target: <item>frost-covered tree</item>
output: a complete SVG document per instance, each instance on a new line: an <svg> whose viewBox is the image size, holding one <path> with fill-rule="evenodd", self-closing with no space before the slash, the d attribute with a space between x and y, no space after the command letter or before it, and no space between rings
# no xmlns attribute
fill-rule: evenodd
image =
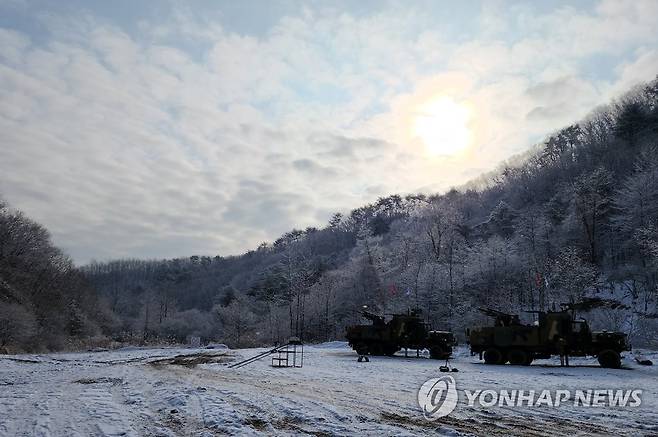
<svg viewBox="0 0 658 437"><path fill-rule="evenodd" d="M249 309L250 307L248 300L244 298L236 298L227 307L216 306L212 309L221 324L224 337L231 347L242 347L256 343L257 339L253 331L257 319L255 314Z"/></svg>
<svg viewBox="0 0 658 437"><path fill-rule="evenodd" d="M17 304L0 304L0 354L15 350L20 350L30 343L36 340L34 337L37 332L38 326L35 316L26 308Z"/></svg>
<svg viewBox="0 0 658 437"><path fill-rule="evenodd" d="M653 147L639 154L636 161L633 174L624 180L621 187L616 193L614 199L614 205L616 212L613 222L626 238L633 238L638 231L642 232L658 222L658 150Z"/></svg>
<svg viewBox="0 0 658 437"><path fill-rule="evenodd" d="M390 195L347 212L334 214L325 226L291 231L240 256L191 257L158 261L121 260L89 265L82 269L121 321L122 330L135 330L145 310L144 293L151 293L158 304L151 312L162 316L162 325L180 312L197 309L202 313L225 313L239 304L253 324L240 330L240 338L272 342L300 332L307 340L341 339L346 325L363 322L359 314L364 304L380 314L420 307L427 321L457 331L480 318L475 308L485 305L512 312L528 309L547 309L595 293L627 300L634 310L607 320L634 328L635 341L646 341L652 329L651 315L655 313L658 270L658 204L655 175L658 158L654 150L658 142L658 79L548 136L541 144L467 186L436 194ZM235 343L237 327L226 313L226 341ZM35 287L36 295L46 292L42 286ZM53 317L50 327L62 322ZM0 261L3 248L0 227Z"/></svg>
<svg viewBox="0 0 658 437"><path fill-rule="evenodd" d="M612 185L613 179L611 173L606 169L602 167L598 167L591 172L582 176L575 181L573 193L574 213L581 225L589 253L589 260L593 263L597 263L599 254L601 237L605 230L606 220L612 200Z"/></svg>

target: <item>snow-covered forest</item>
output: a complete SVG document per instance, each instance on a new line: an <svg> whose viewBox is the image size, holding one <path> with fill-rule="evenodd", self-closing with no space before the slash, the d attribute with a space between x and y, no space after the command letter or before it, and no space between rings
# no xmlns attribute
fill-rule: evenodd
<svg viewBox="0 0 658 437"><path fill-rule="evenodd" d="M443 194L390 195L345 214L336 213L324 227L292 231L241 256L196 256L167 260L121 259L75 267L68 257L52 245L46 229L4 204L0 204L0 351L52 350L113 343L149 343L184 342L191 335L236 346L267 345L296 334L308 341L342 340L345 326L361 321L360 310L365 304L374 312L387 313L417 308L436 329L452 329L458 336L473 323L484 321L476 308L487 306L510 312L558 308L561 303L576 302L589 295L623 302L623 309L605 309L586 315L595 327L628 332L634 345L658 347L658 314L658 78L555 133L524 155L514 158L494 172Z"/></svg>

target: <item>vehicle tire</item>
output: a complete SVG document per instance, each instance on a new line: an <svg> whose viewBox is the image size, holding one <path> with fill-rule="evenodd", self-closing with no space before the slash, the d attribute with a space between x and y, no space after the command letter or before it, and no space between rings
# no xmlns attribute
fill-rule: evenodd
<svg viewBox="0 0 658 437"><path fill-rule="evenodd" d="M526 351L519 349L513 349L508 352L507 357L508 361L513 365L527 365L529 355Z"/></svg>
<svg viewBox="0 0 658 437"><path fill-rule="evenodd" d="M527 356L527 358L524 364L526 366L530 366L534 359L532 354L530 353L528 353Z"/></svg>
<svg viewBox="0 0 658 437"><path fill-rule="evenodd" d="M486 364L504 364L502 352L496 348L488 348L484 353L483 357Z"/></svg>
<svg viewBox="0 0 658 437"><path fill-rule="evenodd" d="M367 345L364 343L360 343L356 345L355 346L354 348L358 355L367 355L369 351Z"/></svg>
<svg viewBox="0 0 658 437"><path fill-rule="evenodd" d="M450 354L450 352L446 349L439 345L435 345L437 346L433 346L430 350L430 358L433 359L445 359L449 358Z"/></svg>
<svg viewBox="0 0 658 437"><path fill-rule="evenodd" d="M613 350L607 349L609 350L604 350L599 353L597 358L601 367L619 369L621 366L621 358L619 353Z"/></svg>

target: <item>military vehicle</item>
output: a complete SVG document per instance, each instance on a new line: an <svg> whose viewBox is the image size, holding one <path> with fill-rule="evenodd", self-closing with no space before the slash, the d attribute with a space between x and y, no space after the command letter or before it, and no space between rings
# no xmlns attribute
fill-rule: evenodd
<svg viewBox="0 0 658 437"><path fill-rule="evenodd" d="M446 359L452 354L452 347L457 344L452 333L444 331L432 331L420 316L420 311L411 311L406 314L393 314L391 319L387 322L384 316L380 316L363 310L362 315L373 323L368 325L357 325L348 327L346 334L349 344L359 355L384 355L391 356L401 349L429 350L431 359Z"/></svg>
<svg viewBox="0 0 658 437"><path fill-rule="evenodd" d="M626 334L619 332L592 332L585 320L575 320L573 312L568 310L549 312L527 311L538 315L538 321L531 325L525 325L520 322L518 315L507 314L496 310L479 308L482 312L495 319L494 326L474 328L466 331L472 355L479 354L486 364L504 364L508 362L514 365L530 365L534 359L544 359L558 354L568 364L568 356L596 356L601 366L608 368L619 368L621 364L621 352L631 350Z"/></svg>

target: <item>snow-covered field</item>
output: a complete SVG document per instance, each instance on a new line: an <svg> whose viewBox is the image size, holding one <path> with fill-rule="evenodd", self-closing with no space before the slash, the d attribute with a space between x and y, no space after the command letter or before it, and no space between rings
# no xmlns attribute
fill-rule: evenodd
<svg viewBox="0 0 658 437"><path fill-rule="evenodd" d="M271 368L269 357L237 370L226 367L227 361L248 357L262 350L129 349L107 352L37 355L0 356L0 436L50 436L127 435L141 436L286 434L337 435L424 435L429 433L451 435L658 435L658 366L640 366L627 359L622 370L601 369L593 360L572 359L572 368L560 368L556 360L537 360L531 367L485 366L460 347L451 363L460 373L451 373L460 389L643 389L642 406L634 408L576 407L567 402L558 408L499 407L469 409L464 398L451 415L434 422L425 420L416 401L418 388L427 379L440 376L438 361L403 357L374 357L370 363L358 363L356 354L343 343L335 342L314 346L306 346L304 368ZM186 367L166 360L181 354L195 355ZM648 354L656 362L657 354Z"/></svg>

